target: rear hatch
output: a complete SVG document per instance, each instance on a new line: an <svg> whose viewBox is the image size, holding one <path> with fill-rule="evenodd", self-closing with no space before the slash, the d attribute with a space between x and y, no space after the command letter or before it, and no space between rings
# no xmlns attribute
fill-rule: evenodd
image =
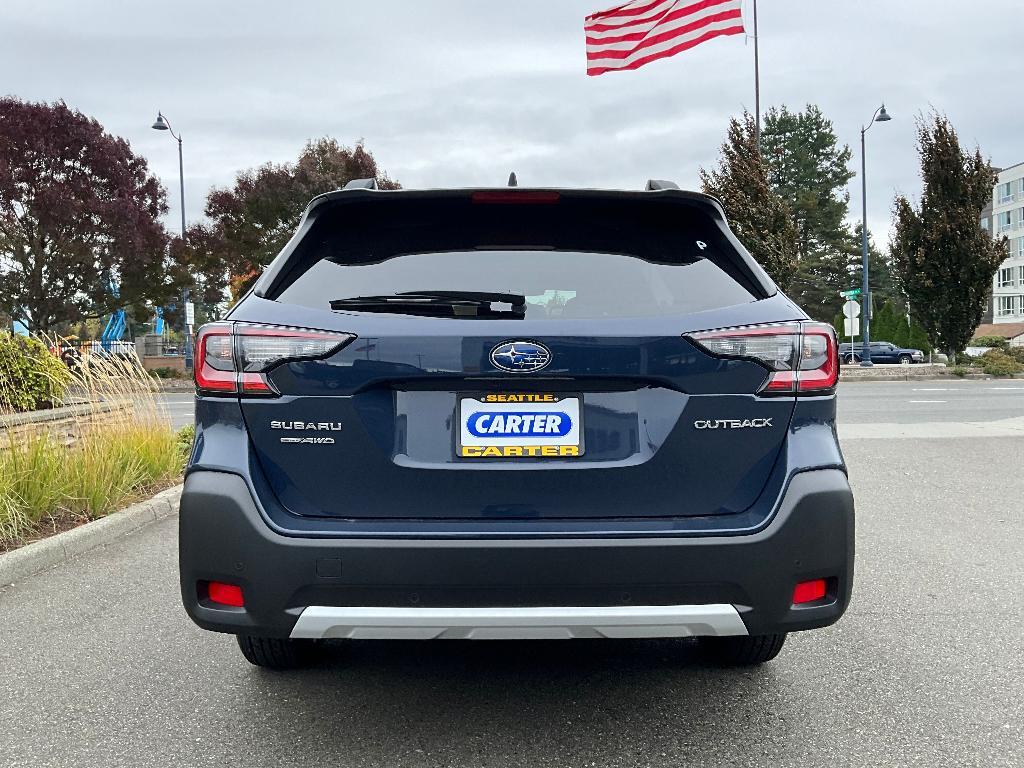
<svg viewBox="0 0 1024 768"><path fill-rule="evenodd" d="M749 352L736 358L726 345L694 341L692 334L719 328L799 321L805 316L778 292L729 232L718 206L708 199L684 193L618 193L499 190L479 192L345 192L311 207L297 237L230 317L236 361L254 384L240 399L255 459L281 504L296 515L351 519L534 520L689 517L742 512L756 501L781 453L794 403L793 392L763 393L771 372ZM320 345L273 348L282 327L327 332Z"/></svg>

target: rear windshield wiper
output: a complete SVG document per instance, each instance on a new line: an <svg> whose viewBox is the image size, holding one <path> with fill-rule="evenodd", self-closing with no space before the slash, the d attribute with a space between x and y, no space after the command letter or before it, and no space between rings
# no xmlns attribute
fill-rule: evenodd
<svg viewBox="0 0 1024 768"><path fill-rule="evenodd" d="M330 304L331 310L343 310L448 317L522 319L526 313L526 298L521 294L491 292L457 291L430 291L405 292L394 294L359 296L332 300ZM509 305L509 308L496 308L494 304Z"/></svg>

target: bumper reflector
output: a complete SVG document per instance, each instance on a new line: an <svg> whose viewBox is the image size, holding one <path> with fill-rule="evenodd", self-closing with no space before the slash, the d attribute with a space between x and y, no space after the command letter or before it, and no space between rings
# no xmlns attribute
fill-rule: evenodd
<svg viewBox="0 0 1024 768"><path fill-rule="evenodd" d="M817 579L798 583L794 589L792 602L796 605L809 603L817 601L825 597L826 593L826 579Z"/></svg>
<svg viewBox="0 0 1024 768"><path fill-rule="evenodd" d="M207 592L210 602L233 607L244 607L244 598L240 586L217 582L209 582Z"/></svg>

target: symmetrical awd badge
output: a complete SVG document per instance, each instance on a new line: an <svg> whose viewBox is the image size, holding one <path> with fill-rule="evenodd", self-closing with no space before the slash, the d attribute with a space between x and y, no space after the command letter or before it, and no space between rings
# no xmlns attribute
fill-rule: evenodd
<svg viewBox="0 0 1024 768"><path fill-rule="evenodd" d="M269 424L270 429L305 432L337 432L342 430L342 422L315 422L293 421L280 421L272 420ZM303 434L298 436L281 437L280 442L286 444L306 444L329 445L335 444L335 439L331 437Z"/></svg>

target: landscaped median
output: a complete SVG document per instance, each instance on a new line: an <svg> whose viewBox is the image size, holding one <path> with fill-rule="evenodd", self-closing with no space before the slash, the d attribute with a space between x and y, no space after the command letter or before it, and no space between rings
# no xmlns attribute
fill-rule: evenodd
<svg viewBox="0 0 1024 768"><path fill-rule="evenodd" d="M157 396L157 386L135 359L97 357L70 369L52 355L46 342L0 334L0 553L12 551L53 534L75 528L178 484L191 446L191 427L176 434Z"/></svg>
<svg viewBox="0 0 1024 768"><path fill-rule="evenodd" d="M96 547L108 544L117 538L177 512L182 486L178 485L161 492L150 498L102 518L33 542L14 550L0 553L0 587L15 583L28 576L51 567Z"/></svg>

